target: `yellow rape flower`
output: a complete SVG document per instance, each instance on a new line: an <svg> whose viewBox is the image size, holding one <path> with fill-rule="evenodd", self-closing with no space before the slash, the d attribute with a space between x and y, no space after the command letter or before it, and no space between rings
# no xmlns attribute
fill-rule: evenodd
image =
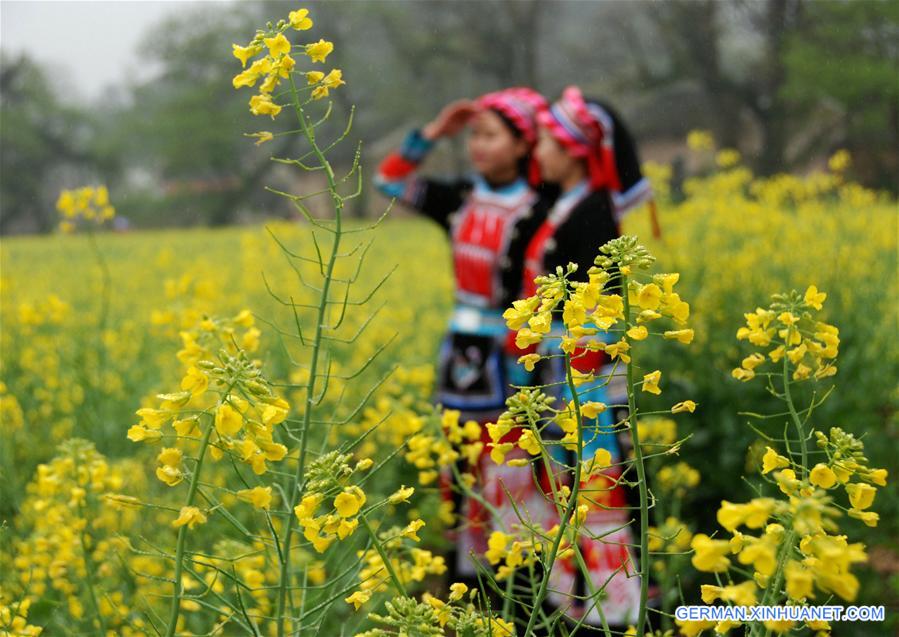
<svg viewBox="0 0 899 637"><path fill-rule="evenodd" d="M740 162L741 156L739 152L733 149L727 148L728 149L723 149L716 154L715 160L717 165L722 168L729 168L735 166Z"/></svg>
<svg viewBox="0 0 899 637"><path fill-rule="evenodd" d="M723 586L701 585L701 596L703 601L707 604L712 604L717 600L747 606L755 605L757 602L756 594L757 588L755 582L750 580L737 585Z"/></svg>
<svg viewBox="0 0 899 637"><path fill-rule="evenodd" d="M294 59L288 54L284 54L273 67L273 75L269 76L269 80L274 80L272 88L277 85L279 81L278 78L282 78L286 79L296 63Z"/></svg>
<svg viewBox="0 0 899 637"><path fill-rule="evenodd" d="M275 73L268 76L265 81L261 84L259 89L261 94L271 94L280 83L279 73Z"/></svg>
<svg viewBox="0 0 899 637"><path fill-rule="evenodd" d="M778 472L774 476L780 490L787 495L794 495L800 486L800 482L796 477L796 473L791 469L783 469L782 471Z"/></svg>
<svg viewBox="0 0 899 637"><path fill-rule="evenodd" d="M520 349L525 349L531 345L542 342L542 334L535 332L528 328L522 328L516 333L515 344Z"/></svg>
<svg viewBox="0 0 899 637"><path fill-rule="evenodd" d="M456 601L461 599L467 593L469 589L467 585L463 583L453 583L450 587L449 601Z"/></svg>
<svg viewBox="0 0 899 637"><path fill-rule="evenodd" d="M605 345L603 349L608 354L611 359L620 358L622 362L629 363L631 359L627 353L630 349L630 346L628 342L622 339L616 343Z"/></svg>
<svg viewBox="0 0 899 637"><path fill-rule="evenodd" d="M536 363L541 360L541 355L534 353L520 356L517 362L524 365L526 371L530 372L534 371Z"/></svg>
<svg viewBox="0 0 899 637"><path fill-rule="evenodd" d="M534 456L539 455L541 449L540 442L530 429L525 429L522 433L521 437L518 440L518 445L521 449Z"/></svg>
<svg viewBox="0 0 899 637"><path fill-rule="evenodd" d="M152 442L160 439L162 435L161 431L146 428L138 424L139 425L134 425L127 431L127 437L131 440L135 442L145 441Z"/></svg>
<svg viewBox="0 0 899 637"><path fill-rule="evenodd" d="M261 51L261 47L257 46L250 46L244 47L236 44L232 44L232 52L234 57L241 61L243 67L245 68L248 60L256 55Z"/></svg>
<svg viewBox="0 0 899 637"><path fill-rule="evenodd" d="M170 412L164 410L160 410L149 408L141 408L135 412L142 420L142 424L153 429L158 429L169 420L171 416Z"/></svg>
<svg viewBox="0 0 899 637"><path fill-rule="evenodd" d="M254 144L258 146L264 143L270 141L274 138L274 134L269 131L258 131L260 132L249 134L244 134L248 137L254 137L258 139Z"/></svg>
<svg viewBox="0 0 899 637"><path fill-rule="evenodd" d="M861 520L869 527L876 527L879 520L879 514L871 511L864 511L854 508L848 510L848 515L853 518Z"/></svg>
<svg viewBox="0 0 899 637"><path fill-rule="evenodd" d="M196 525L206 523L207 517L199 508L192 506L184 506L181 509L178 517L172 522L172 526L176 528L187 525L189 529L193 529Z"/></svg>
<svg viewBox="0 0 899 637"><path fill-rule="evenodd" d="M680 330L668 330L663 333L664 338L670 340L676 340L683 344L690 344L694 338L694 329L682 329Z"/></svg>
<svg viewBox="0 0 899 637"><path fill-rule="evenodd" d="M770 447L766 447L766 452L763 457L763 462L762 473L766 474L775 469L787 467L789 466L789 459L779 455L775 450Z"/></svg>
<svg viewBox="0 0 899 637"><path fill-rule="evenodd" d="M259 95L255 95L251 98L249 103L251 112L254 115L269 115L273 118L279 114L281 110L281 106L274 104L268 95L261 94Z"/></svg>
<svg viewBox="0 0 899 637"><path fill-rule="evenodd" d="M341 493L337 495L334 501L334 506L339 516L343 518L348 518L357 514L367 499L364 493L357 485L346 489Z"/></svg>
<svg viewBox="0 0 899 637"><path fill-rule="evenodd" d="M547 334L551 330L552 318L551 313L547 311L548 312L540 312L534 315L528 320L528 324L533 332L540 334Z"/></svg>
<svg viewBox="0 0 899 637"><path fill-rule="evenodd" d="M420 543L420 539L417 534L418 531L425 526L425 522L419 518L411 522L401 531L400 535Z"/></svg>
<svg viewBox="0 0 899 637"><path fill-rule="evenodd" d="M694 566L698 570L706 572L724 572L730 565L730 561L726 556L730 551L730 547L727 541L719 540L715 540L704 534L696 534L691 543L691 547L694 551L691 561Z"/></svg>
<svg viewBox="0 0 899 637"><path fill-rule="evenodd" d="M184 477L181 470L174 466L164 465L156 468L156 477L161 481L172 487L180 483Z"/></svg>
<svg viewBox="0 0 899 637"><path fill-rule="evenodd" d="M501 531L493 531L488 539L488 549L484 555L491 564L498 564L506 554L506 548L512 538Z"/></svg>
<svg viewBox="0 0 899 637"><path fill-rule="evenodd" d="M208 377L202 371L195 367L191 366L182 380L180 384L181 389L190 392L192 397L204 393L208 387Z"/></svg>
<svg viewBox="0 0 899 637"><path fill-rule="evenodd" d="M643 380L642 391L658 395L661 394L661 389L657 386L661 378L661 370L656 370L648 374L644 375Z"/></svg>
<svg viewBox="0 0 899 637"><path fill-rule="evenodd" d="M744 358L741 363L741 367L746 370L750 371L754 371L756 367L762 364L765 360L764 356L758 353L754 353Z"/></svg>
<svg viewBox="0 0 899 637"><path fill-rule="evenodd" d="M851 504L854 509L863 510L869 508L873 503L876 493L876 489L868 484L860 483L846 484L846 490Z"/></svg>
<svg viewBox="0 0 899 637"><path fill-rule="evenodd" d="M278 33L276 36L269 38L264 38L263 40L266 46L268 47L270 55L275 58L288 53L292 49L289 41L282 33Z"/></svg>
<svg viewBox="0 0 899 637"><path fill-rule="evenodd" d="M605 403L594 401L589 401L581 405L581 413L585 418L594 419L606 410L607 406ZM573 411L573 404L571 408Z"/></svg>
<svg viewBox="0 0 899 637"><path fill-rule="evenodd" d="M178 419L173 421L172 425L178 436L183 437L197 436L200 432L197 417L185 418L187 419Z"/></svg>
<svg viewBox="0 0 899 637"><path fill-rule="evenodd" d="M413 494L415 490L413 487L407 487L403 484L401 488L388 497L387 501L391 504L408 503L409 499Z"/></svg>
<svg viewBox="0 0 899 637"><path fill-rule="evenodd" d="M680 402L676 403L671 409L671 413L678 413L687 412L691 413L695 412L696 406L698 404L691 400L687 400Z"/></svg>
<svg viewBox="0 0 899 637"><path fill-rule="evenodd" d="M357 591L345 598L346 603L354 605L355 610L359 610L361 606L369 601L372 595L371 589L364 591Z"/></svg>
<svg viewBox="0 0 899 637"><path fill-rule="evenodd" d="M876 469L871 471L864 477L874 484L881 486L886 486L886 480L888 473L886 469Z"/></svg>
<svg viewBox="0 0 899 637"><path fill-rule="evenodd" d="M230 404L222 403L216 410L214 420L214 425L216 430L220 435L227 436L234 436L240 431L243 425L243 418L240 413L233 408Z"/></svg>
<svg viewBox="0 0 899 637"><path fill-rule="evenodd" d="M337 529L337 535L338 539L342 540L351 535L357 529L359 522L358 517L351 520L343 519L341 520Z"/></svg>
<svg viewBox="0 0 899 637"><path fill-rule="evenodd" d="M714 147L714 138L709 131L697 129L689 132L687 136L687 141L688 147L692 150L712 150Z"/></svg>
<svg viewBox="0 0 899 637"><path fill-rule="evenodd" d="M314 493L305 495L299 504L294 507L294 512L298 520L302 520L306 518L310 518L314 515L315 511L323 499L322 494Z"/></svg>
<svg viewBox="0 0 899 637"><path fill-rule="evenodd" d="M313 62L324 62L326 58L333 50L333 43L320 39L317 43L307 44L305 50L306 55L310 57Z"/></svg>
<svg viewBox="0 0 899 637"><path fill-rule="evenodd" d="M272 487L253 487L255 488L239 490L236 494L238 499L251 504L258 509L269 510L272 499Z"/></svg>
<svg viewBox="0 0 899 637"><path fill-rule="evenodd" d="M289 409L289 404L282 398L276 398L264 408L262 416L263 423L266 425L272 425L279 424L286 419Z"/></svg>
<svg viewBox="0 0 899 637"><path fill-rule="evenodd" d="M259 339L261 335L261 331L253 326L241 337L241 347L250 352L256 351L259 346ZM281 110L281 106L277 106L277 111L272 113L272 118Z"/></svg>
<svg viewBox="0 0 899 637"><path fill-rule="evenodd" d="M627 332L627 336L634 340L640 341L646 339L648 335L648 331L646 327L641 325L630 328Z"/></svg>
<svg viewBox="0 0 899 637"><path fill-rule="evenodd" d="M510 330L520 330L530 318L538 306L540 300L537 296L533 296L526 299L517 300L512 303L512 307L505 310L502 315L506 323ZM323 74L320 74L316 82L323 78Z"/></svg>
<svg viewBox="0 0 899 637"><path fill-rule="evenodd" d="M295 11L291 11L288 16L291 27L297 30L308 30L312 28L314 22L308 17L309 9L300 9Z"/></svg>
<svg viewBox="0 0 899 637"><path fill-rule="evenodd" d="M241 327L246 328L252 327L254 324L254 318L252 312L248 309L244 309L239 312L232 320L235 324Z"/></svg>
<svg viewBox="0 0 899 637"><path fill-rule="evenodd" d="M744 524L750 528L760 528L764 526L774 509L775 501L771 498L756 498L745 504L736 504L726 501L721 501L721 506L717 513L717 520L722 527L732 532L739 526Z"/></svg>
<svg viewBox="0 0 899 637"><path fill-rule="evenodd" d="M803 566L800 562L791 559L787 561L784 571L786 580L786 590L788 597L794 600L799 600L807 598L813 598L813 584L814 578L812 572Z"/></svg>
<svg viewBox="0 0 899 637"><path fill-rule="evenodd" d="M823 302L826 300L827 294L822 292L819 292L816 286L812 285L807 288L807 289L804 295L805 302L811 307L817 310L821 310L823 306Z"/></svg>
<svg viewBox="0 0 899 637"><path fill-rule="evenodd" d="M167 466L176 467L180 465L182 460L183 455L181 450L176 448L164 448L157 457L157 461L161 464Z"/></svg>
<svg viewBox="0 0 899 637"><path fill-rule="evenodd" d="M333 69L322 79L322 83L328 88L334 89L346 83L342 80L342 70L338 69Z"/></svg>
<svg viewBox="0 0 899 637"><path fill-rule="evenodd" d="M586 477L590 476L594 473L609 467L612 465L612 459L611 454L606 448L598 448L592 458L583 461L583 469Z"/></svg>
<svg viewBox="0 0 899 637"><path fill-rule="evenodd" d="M832 488L837 482L836 474L825 464L819 463L814 466L809 475L809 480L811 484L827 489Z"/></svg>
<svg viewBox="0 0 899 637"><path fill-rule="evenodd" d="M833 154L828 160L828 166L831 171L836 172L843 172L848 168L851 163L851 155L846 149L840 149Z"/></svg>
<svg viewBox="0 0 899 637"><path fill-rule="evenodd" d="M502 464L505 460L505 456L515 447L514 443L493 443L490 455L491 459L497 464Z"/></svg>
<svg viewBox="0 0 899 637"><path fill-rule="evenodd" d="M258 72L254 71L252 67L234 76L232 80L232 84L233 88L238 89L242 87L250 87L254 86L260 75Z"/></svg>
<svg viewBox="0 0 899 637"><path fill-rule="evenodd" d="M654 283L650 283L638 287L634 300L636 304L645 310L657 310L662 300L662 290Z"/></svg>

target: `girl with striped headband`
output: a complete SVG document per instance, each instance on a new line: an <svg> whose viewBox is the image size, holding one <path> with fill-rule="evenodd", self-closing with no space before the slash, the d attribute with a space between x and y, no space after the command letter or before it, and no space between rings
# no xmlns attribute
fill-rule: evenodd
<svg viewBox="0 0 899 637"><path fill-rule="evenodd" d="M429 124L409 134L400 149L382 160L375 182L380 190L417 210L446 228L451 242L455 281L455 306L447 334L440 349L435 401L445 408L461 411L461 421L475 420L481 424L496 421L510 393L509 385L522 383L521 368L501 312L520 296L525 245L545 216L546 204L535 188L540 177L531 153L537 140L536 114L547 106L544 98L528 88L513 88L484 95L476 101L462 100L450 104ZM475 578L476 569L469 555L484 555L491 530L503 527L504 520L491 520L478 499L453 497L462 523L451 539L456 547L456 558L450 560L452 581ZM506 501L510 497L519 502L528 497L544 499L542 492L534 488L529 467L500 467L489 460L487 444L477 466L466 468L478 477L479 496L502 511L515 511ZM456 134L469 126L468 151L475 173L448 182L418 176L418 168L438 139ZM453 489L449 471L442 478L445 494ZM484 443L490 439L482 427Z"/></svg>
<svg viewBox="0 0 899 637"><path fill-rule="evenodd" d="M641 173L635 143L618 115L603 103L586 100L577 86L567 87L559 100L538 115L539 140L534 152L544 179L560 184L561 193L525 250L523 297L536 293L534 278L552 272L572 261L579 266L572 278L585 281L600 246L619 236L619 221L627 211L652 197L649 185ZM633 547L636 539L631 526L633 493L618 481L623 467L614 465L583 486L589 508L585 524L586 532L578 540L588 570L590 583L571 557L556 563L550 575L548 601L575 620L598 626L604 620L622 631L635 621L640 599L640 579ZM591 432L585 436L584 460L591 458L600 447L608 450L615 464L626 459L630 444L626 432L621 439L615 434L615 425L627 416L627 399L618 376L606 383L613 369L604 352L576 348L572 356L572 366L582 372L593 372L597 381L580 386L579 399L626 407L609 409L581 425ZM568 404L572 397L568 392L563 358L553 357L539 363L532 384L556 386L560 405ZM555 461L561 466L574 464L576 455L559 444L550 446ZM591 599L590 591L605 590L603 601ZM548 527L558 521L554 508L544 525ZM554 321L552 333L562 335L562 323ZM544 432L544 437L564 434L560 431ZM651 597L658 598L657 587L651 587Z"/></svg>

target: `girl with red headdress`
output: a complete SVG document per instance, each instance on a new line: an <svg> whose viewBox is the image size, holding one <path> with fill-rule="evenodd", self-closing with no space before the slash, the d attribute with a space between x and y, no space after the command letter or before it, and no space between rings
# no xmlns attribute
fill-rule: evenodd
<svg viewBox="0 0 899 637"><path fill-rule="evenodd" d="M447 334L440 349L435 401L445 408L460 411L462 421L495 422L510 393L510 385L524 382L513 346L501 312L520 296L525 246L544 217L539 211L547 208L538 192L539 174L531 153L537 140L536 114L547 105L543 97L528 88L514 88L487 94L474 101L462 100L449 104L431 123L409 134L400 149L382 160L375 182L384 194L394 197L440 224L450 234L455 280L455 306ZM456 557L451 562L453 580L475 577L476 569L470 555L482 556L487 548L487 539L494 524L477 498L456 498L457 510L464 522L455 534ZM475 487L483 499L501 509L510 494L516 499L530 495L543 498L533 486L529 468L498 467L489 460L487 446L474 471L479 479ZM439 181L417 175L419 166L438 139L455 135L467 126L470 130L468 152L475 174L450 181Z"/></svg>
<svg viewBox="0 0 899 637"><path fill-rule="evenodd" d="M572 278L584 281L601 245L619 236L619 223L624 214L652 197L650 186L641 173L635 144L617 114L601 102L586 100L577 86L567 87L559 100L538 115L539 137L535 152L543 178L560 185L561 193L526 248L523 275L523 298L535 294L534 278L554 271L572 261L579 266ZM603 620L622 630L636 621L640 597L640 578L633 546L636 536L628 522L634 516L629 489L617 482L622 470L620 465L611 467L582 486L589 508L585 524L586 533L579 538L580 550L589 571L589 582L571 557L556 562L550 575L548 602L575 620L584 619L587 624L600 625ZM617 434L616 424L627 417L627 398L618 375L606 383L612 368L605 353L578 348L572 356L572 366L582 372L593 372L597 380L578 389L582 399L618 406L581 425L590 432L585 437L584 460L588 460L601 448L608 450L615 464L627 459L629 436ZM572 398L565 382L564 358L554 357L539 363L536 383L557 388L559 403L564 406ZM575 455L560 445L549 446L557 466L573 466ZM554 509L545 524L549 526L558 521ZM552 333L562 335L562 325L554 322ZM605 590L601 602L590 591ZM653 587L651 597L656 598L659 592Z"/></svg>

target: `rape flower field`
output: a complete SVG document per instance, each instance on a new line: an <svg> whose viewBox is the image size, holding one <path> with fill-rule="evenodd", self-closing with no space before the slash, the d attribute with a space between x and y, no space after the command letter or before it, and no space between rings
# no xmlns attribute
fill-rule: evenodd
<svg viewBox="0 0 899 637"><path fill-rule="evenodd" d="M0 361L0 635L460 635L468 637L526 635L539 626L563 636L579 628L544 614L541 601L566 596L553 564L584 569L590 502L622 481L639 490L640 616L628 634L692 635L738 629L735 622L673 621L677 604L887 604L893 612L899 595L896 430L897 202L843 179L847 156L838 153L825 174L755 178L732 151L716 152L703 134L690 138L703 174L684 183L684 199L672 198L665 167L648 165L658 197L663 235L654 240L645 215L628 218L623 237L600 247L587 282L571 281L571 270L539 277L536 295L517 301L504 315L519 344L549 343L553 311L559 309L565 327L558 348L522 356L526 369L552 356L565 362L570 402L558 406L538 387L522 386L497 422L481 426L430 404L436 352L451 304L450 255L440 230L426 221L399 219L367 226L342 220L343 196L336 176L303 109L343 84L339 70L309 72L302 90L293 85L290 30L312 29L307 10L298 10L233 51L244 68L233 84L245 88L266 77L250 104L253 114L275 117L282 109L271 94L288 77L298 124L328 182L335 217L223 230L111 234L98 231L115 213L113 197L102 187L65 191L59 199L63 235L2 242ZM547 530L523 523L491 533L478 588L441 579L447 569L443 531L456 523L457 511L440 495L439 476L490 449L493 463L518 468L545 460L553 443L576 454L569 485L548 481L559 523ZM576 343L626 365L627 416L612 426L633 439L633 452L616 467L608 452L582 457L591 421L610 407L579 395L578 387L593 381L571 365ZM746 634L872 634L871 626L766 620L745 625ZM523 580L533 609L522 623L510 608ZM333 45L323 40L298 47L315 63L324 62ZM650 576L661 590L659 613L646 611ZM566 434L556 442L540 435L551 422ZM476 474L463 472L457 482L472 495ZM894 612L873 631L896 630ZM614 273L621 278L621 295L606 287ZM603 591L590 590L581 603L596 602ZM281 193L302 208L302 196ZM620 339L600 342L600 330Z"/></svg>
<svg viewBox="0 0 899 637"><path fill-rule="evenodd" d="M263 227L4 240L2 251L2 517L2 588L5 622L24 617L50 634L89 632L99 622L109 634L153 634L154 617L164 612L170 567L158 554L172 542L172 520L194 525L195 545L231 555L229 576L246 584L245 611L250 617L273 614L273 568L251 543L219 538L225 515L241 526L260 512L277 508L283 493L250 486L207 497L203 513L180 512L170 486L182 481L180 450L131 442L154 431L135 427L137 410L154 410L158 394L180 387L185 363L197 360L203 334L226 332L262 364L271 387L292 407L304 401L299 387L308 372L292 363L295 344L283 336L294 314L274 297L300 302L305 291L277 241L299 254L314 253L308 225L275 223ZM661 202L662 239L646 241L665 269L680 272L681 295L692 300L693 345L684 351L665 341L653 348L648 368L665 368L666 392L699 403L694 414L640 424L652 441L669 442L689 436L675 456L652 461L658 491L685 500L678 517L667 515L655 523L711 532L716 524L703 509L748 493L740 477L758 473L766 446L763 422L750 415L770 412L773 399L760 384L741 382L730 373L745 356L734 336L744 314L779 289L816 287L827 294L824 316L839 329L839 371L833 379L834 394L816 413L816 420L852 433L863 440L872 464L895 474L896 235L895 203L840 179L838 174L758 179L736 164L689 182L683 203ZM434 552L420 551L403 576L414 583L443 572L441 528L454 518L436 494L430 446L417 450L403 442L428 430L433 363L452 297L449 270L447 245L439 229L424 220L388 220L376 232L357 286L368 292L391 273L372 298L378 309L361 338L328 361L330 378L325 399L334 407L334 423L316 423L313 441L321 454L309 471L356 471L370 459L380 467L378 480L334 503L341 518L352 520L361 502L383 500L405 485L416 488L408 504L386 502L386 520L421 538ZM186 583L181 628L199 634L227 624L227 613L213 618L224 583L211 566ZM364 551L364 542L337 532L314 537L299 559L308 581L320 587L358 561L350 551L316 551L336 541ZM877 497L880 524L869 531L860 520L846 524L865 537L869 549L896 556L897 498L891 485ZM312 589L308 603L322 603L321 625L366 626L365 614L352 610L378 590L364 587L346 602L323 602ZM896 601L897 574L862 566L856 602ZM325 454L372 428L344 459ZM354 334L370 313L346 311L346 334ZM650 236L643 215L633 216L624 231ZM246 460L244 478L275 468L262 461ZM106 291L92 244L94 240L110 269ZM208 489L227 482L222 469L212 464ZM664 170L650 165L657 191L666 193ZM690 553L689 537L679 536L673 548ZM683 581L693 582L682 561L673 567ZM132 500L159 502L153 509L135 509ZM378 564L379 556L365 553L360 564ZM297 270L311 272L318 266L303 262Z"/></svg>

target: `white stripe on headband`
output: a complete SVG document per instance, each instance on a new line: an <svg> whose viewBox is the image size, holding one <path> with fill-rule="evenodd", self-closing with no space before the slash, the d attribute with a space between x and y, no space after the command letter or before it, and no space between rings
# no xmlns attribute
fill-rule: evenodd
<svg viewBox="0 0 899 637"><path fill-rule="evenodd" d="M515 111L523 117L531 117L534 109L528 104L522 100L518 99L510 99L505 103L510 109Z"/></svg>
<svg viewBox="0 0 899 637"><path fill-rule="evenodd" d="M551 107L551 111L553 115L566 131L574 137L581 143L586 144L590 144L589 139L584 135L580 129L563 108L558 104L553 104Z"/></svg>

